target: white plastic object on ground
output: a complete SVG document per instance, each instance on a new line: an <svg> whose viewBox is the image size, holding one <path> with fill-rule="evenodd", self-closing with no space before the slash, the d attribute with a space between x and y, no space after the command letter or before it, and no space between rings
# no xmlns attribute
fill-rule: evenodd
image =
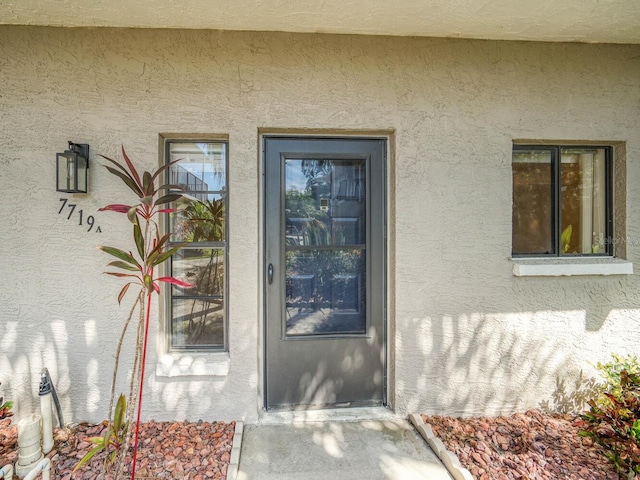
<svg viewBox="0 0 640 480"><path fill-rule="evenodd" d="M13 475L13 465L5 465L4 467L0 468L0 478L4 478L10 480L12 479Z"/></svg>
<svg viewBox="0 0 640 480"><path fill-rule="evenodd" d="M42 480L50 480L51 468L51 462L49 458L44 458L39 461L35 468L28 473L24 478L24 480L34 480L41 471L42 473Z"/></svg>
<svg viewBox="0 0 640 480"><path fill-rule="evenodd" d="M42 421L42 450L45 455L51 451L54 444L52 422L52 397L51 393L47 393L47 394L40 396L40 402Z"/></svg>
<svg viewBox="0 0 640 480"><path fill-rule="evenodd" d="M19 448L18 459L15 470L18 477L23 478L29 474L43 458L40 442L41 442L41 416L37 414L33 414L23 419L18 423L18 444Z"/></svg>

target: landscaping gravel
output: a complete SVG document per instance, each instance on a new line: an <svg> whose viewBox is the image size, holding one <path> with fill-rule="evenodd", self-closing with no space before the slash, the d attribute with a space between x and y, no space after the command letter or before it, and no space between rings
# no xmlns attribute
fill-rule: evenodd
<svg viewBox="0 0 640 480"><path fill-rule="evenodd" d="M578 432L582 429L580 417L568 415L549 415L536 410L500 417L458 418L422 415L422 420L431 426L435 435L442 440L446 448L457 455L463 467L467 468L477 480L528 479L607 480L616 480L627 477L619 476L605 456L603 448L587 437L579 437Z"/></svg>
<svg viewBox="0 0 640 480"><path fill-rule="evenodd" d="M479 480L525 479L530 480L618 480L626 477L619 476L605 457L603 449L589 438L577 435L582 427L579 417L568 415L549 415L536 410L500 417L458 418L422 415L423 422L429 424L448 449L457 455L463 465ZM229 463L236 422L149 422L141 424L136 479L164 479L175 478L204 480L225 478ZM71 476L71 472L79 460L92 447L87 438L100 435L106 426L82 423L73 425L64 430L54 429L55 448L47 455L52 460L55 470L54 479L98 479L104 455L97 455L89 464ZM17 462L17 425L11 423L11 419L0 420L0 466Z"/></svg>
<svg viewBox="0 0 640 480"><path fill-rule="evenodd" d="M140 424L138 459L136 474L136 479L188 479L201 480L226 478L234 436L235 422L160 422L151 421ZM100 478L101 467L104 461L104 454L96 455L89 464L71 475L73 469L77 463L94 445L87 441L89 437L100 436L104 430L105 424L74 424L64 430L54 429L54 449L46 456L51 459L55 470L53 479L67 480L72 478L91 480ZM0 466L16 463L18 457L17 444L17 424L10 424L10 419L0 421Z"/></svg>

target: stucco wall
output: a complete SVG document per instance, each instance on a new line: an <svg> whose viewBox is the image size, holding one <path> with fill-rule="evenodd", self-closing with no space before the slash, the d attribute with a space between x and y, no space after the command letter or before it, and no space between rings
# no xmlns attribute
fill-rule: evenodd
<svg viewBox="0 0 640 480"><path fill-rule="evenodd" d="M395 153L392 163L390 230L396 250L390 255L392 360L389 398L397 412L491 414L534 407L553 396L558 377L572 384L582 368L593 373L588 363L607 359L609 352L634 352L640 340L638 284L635 276L540 278L516 278L511 272L511 141L518 138L627 141L627 258L637 262L640 249L640 168L640 47L228 32L0 27L0 180L5 216L0 232L0 392L16 401L17 415L29 414L35 406L39 370L47 365L61 394L66 420L100 420L105 414L117 333L130 303L118 307L116 297L121 282L101 274L109 258L93 248L100 244L128 247L129 228L117 214L95 213L98 207L122 199L128 192L102 167L95 153L117 156L121 143L133 158L150 169L158 163L158 137L161 132L229 134L230 146L230 374L221 377L158 379L153 374L159 348L157 314L153 322L144 415L151 419L185 418L256 419L261 401L260 168L257 131L261 128L394 130ZM54 191L55 153L65 148L67 140L91 144L90 195L76 197L78 207L94 216L103 233L90 232L58 212L62 195Z"/></svg>

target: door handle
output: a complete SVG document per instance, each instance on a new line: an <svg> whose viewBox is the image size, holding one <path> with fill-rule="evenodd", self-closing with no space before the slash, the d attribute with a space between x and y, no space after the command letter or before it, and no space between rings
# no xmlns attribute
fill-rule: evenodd
<svg viewBox="0 0 640 480"><path fill-rule="evenodd" d="M271 284L273 280L273 272L274 274L273 264L270 263L268 266L267 273L268 279L268 283Z"/></svg>

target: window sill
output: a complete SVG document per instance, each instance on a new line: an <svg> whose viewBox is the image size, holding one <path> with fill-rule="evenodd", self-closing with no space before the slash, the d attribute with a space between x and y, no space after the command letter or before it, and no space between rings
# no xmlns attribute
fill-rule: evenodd
<svg viewBox="0 0 640 480"><path fill-rule="evenodd" d="M589 275L629 275L633 274L633 264L627 260L609 257L591 258L582 257L578 258L518 258L512 259L514 276L566 276Z"/></svg>
<svg viewBox="0 0 640 480"><path fill-rule="evenodd" d="M160 356L156 369L156 377L163 377L200 376L224 376L228 375L230 368L230 357L228 352L197 353L183 352L172 352Z"/></svg>

